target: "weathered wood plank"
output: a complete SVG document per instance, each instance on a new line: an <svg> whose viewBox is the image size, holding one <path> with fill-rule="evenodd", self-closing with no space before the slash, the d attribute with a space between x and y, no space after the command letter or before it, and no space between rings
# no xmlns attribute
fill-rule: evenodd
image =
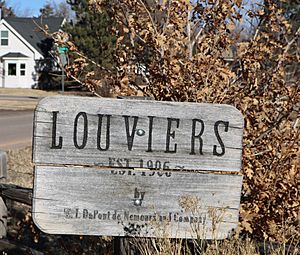
<svg viewBox="0 0 300 255"><path fill-rule="evenodd" d="M3 178L7 178L7 157L6 152L0 150L0 179Z"/></svg>
<svg viewBox="0 0 300 255"><path fill-rule="evenodd" d="M133 167L170 169L239 171L241 167L243 123L243 118L239 111L233 107L226 105L151 101L106 99L75 97L49 97L41 101L37 107L35 113L33 153L33 161L38 164L91 165L134 168Z"/></svg>
<svg viewBox="0 0 300 255"><path fill-rule="evenodd" d="M8 211L6 206L2 198L0 196L0 239L1 239L7 236L7 225Z"/></svg>
<svg viewBox="0 0 300 255"><path fill-rule="evenodd" d="M44 232L54 234L103 235L121 236L128 235L154 237L164 237L195 238L197 234L203 238L225 238L237 226L240 200L240 193L242 181L242 176L234 175L209 174L190 172L175 171L171 172L134 169L77 167L66 167L36 166L35 173L33 203L33 218L36 225Z"/></svg>
<svg viewBox="0 0 300 255"><path fill-rule="evenodd" d="M33 204L32 203L32 191L33 190L24 188L24 189L15 188L12 188L1 191L1 195L5 198L7 198L12 200L15 201L29 205Z"/></svg>

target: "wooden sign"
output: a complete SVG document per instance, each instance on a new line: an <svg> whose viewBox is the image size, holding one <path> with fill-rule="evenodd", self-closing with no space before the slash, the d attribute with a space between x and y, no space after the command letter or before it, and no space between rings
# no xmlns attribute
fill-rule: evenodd
<svg viewBox="0 0 300 255"><path fill-rule="evenodd" d="M230 231L235 228L238 221L238 214L240 198L242 176L236 175L206 174L164 171L93 168L38 166L35 170L35 182L33 212L34 221L43 231L53 234L66 234L120 236L147 236L193 238L201 237L210 239L215 238L219 239L227 237Z"/></svg>
<svg viewBox="0 0 300 255"><path fill-rule="evenodd" d="M33 202L33 218L35 223L42 231L53 234L129 236L221 239L227 237L237 225L242 181L242 176L238 175L241 165L243 118L236 108L226 105L107 99L101 99L77 97L49 97L41 101L35 110L33 150L33 160L36 164L35 171ZM220 171L214 174L211 170ZM228 174L221 171L232 171Z"/></svg>
<svg viewBox="0 0 300 255"><path fill-rule="evenodd" d="M133 100L101 99L77 97L49 97L41 101L37 107L35 113L33 156L33 162L41 164L83 165L159 169L198 170L239 171L241 167L243 120L242 116L236 108L227 105L165 102Z"/></svg>

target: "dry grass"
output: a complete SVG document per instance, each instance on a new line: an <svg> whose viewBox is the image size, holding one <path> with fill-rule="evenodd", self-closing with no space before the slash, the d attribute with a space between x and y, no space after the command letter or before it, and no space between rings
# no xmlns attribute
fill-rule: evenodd
<svg viewBox="0 0 300 255"><path fill-rule="evenodd" d="M126 254L155 255L190 255L194 254L201 255L273 255L296 255L300 254L300 248L298 245L297 247L286 244L274 244L259 242L249 237L245 238L234 238L222 240L193 240L175 239L159 238L155 239L145 238L130 238L125 246Z"/></svg>
<svg viewBox="0 0 300 255"><path fill-rule="evenodd" d="M0 88L0 95L4 95L19 96L23 96L38 97L42 97L56 95L59 93L57 92L47 91L35 89L31 89L13 88Z"/></svg>
<svg viewBox="0 0 300 255"><path fill-rule="evenodd" d="M35 109L36 106L38 102L39 97L43 97L56 95L59 93L55 92L49 92L41 90L33 89L11 88L0 88L0 98L2 96L1 95L12 96L22 96L34 98L37 98L36 100L25 100L27 99L21 100L23 99L1 98L0 101L0 110L24 110Z"/></svg>
<svg viewBox="0 0 300 255"><path fill-rule="evenodd" d="M258 242L252 238L242 238L237 235L239 234L232 234L231 238L223 240L217 240L214 238L211 240L205 240L203 230L200 226L191 226L191 230L198 238L194 240L164 238L164 235L156 235L162 238L132 238L129 242L127 253L132 254L130 250L134 250L133 254L150 255L191 255L195 254L202 255L219 255L223 254L230 255L295 255L300 254L300 249L299 242L294 246L285 243L277 244ZM208 216L212 222L212 226L213 236L218 236L218 230L220 225L223 221L224 214L226 209L220 208L212 208L208 210ZM180 200L179 202L184 211L197 212L201 207L201 201L188 196Z"/></svg>
<svg viewBox="0 0 300 255"><path fill-rule="evenodd" d="M7 100L0 100L0 110L26 110L35 109L36 105L37 105L38 101L27 101Z"/></svg>
<svg viewBox="0 0 300 255"><path fill-rule="evenodd" d="M0 110L26 110L35 109L36 106L40 98L49 96L62 95L59 91L47 91L35 89L10 88L0 88ZM66 96L70 95L83 96L89 96L92 94L80 91L66 91L63 95ZM25 97L29 97L29 100L19 98L13 99L15 98L4 98L6 97L1 98L2 95L8 96Z"/></svg>
<svg viewBox="0 0 300 255"><path fill-rule="evenodd" d="M31 147L27 147L25 148L14 150L10 150L7 152L8 158L8 174L7 183L18 185L22 187L31 188L33 187L33 165L31 162L31 156L32 152Z"/></svg>

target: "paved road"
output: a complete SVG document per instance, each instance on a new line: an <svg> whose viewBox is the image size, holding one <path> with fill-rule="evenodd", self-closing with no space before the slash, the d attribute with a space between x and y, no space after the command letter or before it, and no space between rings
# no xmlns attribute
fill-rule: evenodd
<svg viewBox="0 0 300 255"><path fill-rule="evenodd" d="M21 148L26 146L31 145L32 141L33 112L32 110L16 111L4 110L0 110L0 150L5 150L17 148Z"/></svg>

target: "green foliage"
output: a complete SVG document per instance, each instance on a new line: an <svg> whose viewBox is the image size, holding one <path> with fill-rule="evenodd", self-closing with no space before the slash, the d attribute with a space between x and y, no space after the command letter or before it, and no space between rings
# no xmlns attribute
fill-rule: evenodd
<svg viewBox="0 0 300 255"><path fill-rule="evenodd" d="M116 40L114 36L110 33L112 25L112 22L107 12L106 11L99 13L89 8L88 1L84 0L67 0L67 2L75 13L76 15L76 22L72 22L68 24L66 24L63 30L70 34L75 44L78 48L83 53L92 60L101 65L108 68L113 65L113 57L114 47Z"/></svg>

